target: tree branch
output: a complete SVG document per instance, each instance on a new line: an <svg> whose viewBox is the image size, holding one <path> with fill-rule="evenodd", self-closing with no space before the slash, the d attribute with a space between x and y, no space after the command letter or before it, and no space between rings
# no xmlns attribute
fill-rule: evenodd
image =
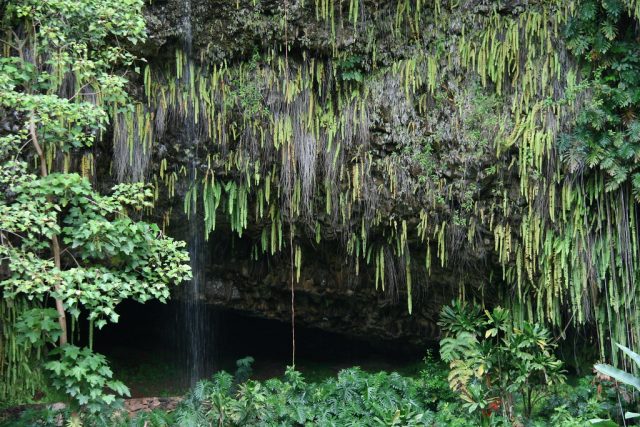
<svg viewBox="0 0 640 427"><path fill-rule="evenodd" d="M32 142L39 158L41 176L44 178L48 176L48 172L45 155L41 145L39 144L35 125L34 113L32 110L30 117L29 129ZM60 342L60 346L67 344L67 335L66 314L64 309L64 305L61 299L55 298L56 309L58 313L58 321L61 329ZM55 267L59 270L61 270L61 252L58 237L54 234L51 238L51 247L53 255ZM55 284L54 289L59 292L59 286Z"/></svg>

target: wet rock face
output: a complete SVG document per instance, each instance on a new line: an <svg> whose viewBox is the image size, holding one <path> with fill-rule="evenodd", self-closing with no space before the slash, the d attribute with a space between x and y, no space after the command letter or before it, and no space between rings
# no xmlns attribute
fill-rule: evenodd
<svg viewBox="0 0 640 427"><path fill-rule="evenodd" d="M154 60L171 54L174 46L188 40L200 61L211 63L247 60L254 52L275 49L281 50L286 41L293 58L303 49L316 57L335 57L345 53L362 56L364 69L369 71L374 61L376 66L389 65L396 59L413 57L417 45L409 37L423 38L423 45L433 43L441 22L446 21L448 35L460 35L465 23L478 17L492 14L495 8L499 14L516 16L527 7L542 2L527 0L501 1L497 10L495 1L469 0L460 1L438 0L423 2L421 9L421 29L418 36L415 31L407 37L398 37L399 10L397 1L381 0L363 0L359 2L357 19L349 14L354 3L349 1L281 0L155 0L146 7L145 16L147 21L148 39L142 50L148 59ZM375 41L375 57L373 57L372 41ZM447 14L449 5L455 13ZM410 5L409 10L415 9L415 5ZM434 13L437 6L439 14Z"/></svg>
<svg viewBox="0 0 640 427"><path fill-rule="evenodd" d="M361 189L367 201L353 206L350 219L338 225L332 215L317 208L296 224L296 245L302 248L302 264L299 279L294 280L296 323L372 339L401 339L419 346L438 338L437 319L441 306L460 294L461 284L469 294L484 294L487 277L502 275L492 253L493 235L483 223L494 216L508 194L517 193L517 181L509 172L498 175L490 170L495 162L495 149L490 142L499 127L508 133L511 123L497 123L491 118L501 116L505 104L486 95L474 77L460 67L457 49L446 35L460 35L464 21L476 14L490 13L485 1L466 1L454 13L438 17L447 24L424 18L421 47L428 50L437 45L441 56L435 66L447 70L447 75L438 77L437 90L422 90L409 96L412 76L425 71L387 72L403 60L412 60L420 46L393 34L397 2L363 1L356 31L348 19L349 1L336 8L335 24L317 17L316 3L299 1L155 0L146 9L149 38L140 53L157 69L174 58L174 49L187 47L202 69L217 64L247 64L257 54L282 55L284 42L289 46L289 59L295 71L304 68L311 57L322 63L347 95L352 87L366 93L366 128L357 130L354 144L346 146L341 167L348 172L361 158L367 160L367 185ZM259 240L264 221L249 223L241 238L219 214L219 225L204 248L202 300L210 304L239 310L255 315L289 322L291 314L292 259L287 244L279 253L255 257L252 247ZM193 139L171 112L151 110L157 123L160 112L173 120L156 144L149 174L156 174L163 158L177 170L195 163L204 174L211 165L210 151L193 149ZM387 284L378 284L375 263L349 254L345 247L354 244L347 233L366 226L369 244L379 246ZM175 200L161 195L158 205L173 208L170 233L190 242L181 204L190 184L177 182ZM373 215L400 230L406 226L406 247L411 253L411 265L391 249L398 237L380 225L368 225ZM252 89L261 93L268 108L281 102L260 82ZM245 179L220 165L214 171L217 179ZM413 314L409 314L407 307L407 268L412 276ZM521 2L513 1L502 7L500 14L517 13ZM317 190L311 197L312 204L324 206L324 194ZM315 183L322 183L321 164L317 162ZM241 143L217 154L221 157L241 147ZM317 244L313 234L322 233L322 242ZM422 12L425 16L433 12L428 5ZM345 186L342 177L334 186ZM203 131L195 136L204 142Z"/></svg>
<svg viewBox="0 0 640 427"><path fill-rule="evenodd" d="M281 321L287 323L291 322L291 282L294 282L296 325L311 327L377 342L391 342L421 351L439 339L438 320L440 307L455 298L459 275L452 271L434 270L430 275L423 271L414 284L418 291L414 293L414 312L410 315L407 310L405 289L399 284L394 288L374 288L374 266L361 265L357 275L354 265L335 242L326 242L315 247L305 246L302 255L304 260L299 279L287 252L255 261L246 256L245 239L226 240L232 234L220 229L210 241L197 249L203 271L199 297L202 303L222 308L236 310L252 316ZM175 294L175 298L182 299L187 288L181 287Z"/></svg>
<svg viewBox="0 0 640 427"><path fill-rule="evenodd" d="M286 41L294 49L306 49L322 56L331 56L333 48L357 50L364 42L357 40L352 31L339 26L333 28L325 21L315 19L315 4L299 0L286 2L279 0L254 1L250 0L220 0L214 1L192 0L167 0L153 2L147 9L145 15L147 20L149 36L145 50L155 58L169 45L185 38L192 40L192 48L202 60L212 63L246 59L257 50L275 48ZM287 17L287 27L285 32L284 23L285 12Z"/></svg>
<svg viewBox="0 0 640 427"><path fill-rule="evenodd" d="M417 304L420 309L410 316L403 301L399 302L393 292L377 290L371 284L371 278L365 273L354 280L354 275L339 257L329 256L325 254L324 259L307 262L301 273L300 281L295 283L295 315L297 324L377 341L381 340L402 342L417 347L422 347L438 338L437 320L439 307L453 297L442 284L447 279L443 277L437 279L438 287L425 287ZM209 264L201 297L207 304L241 311L256 316L287 322L291 321L291 273L288 259L272 260L266 263L252 264L246 260L234 260Z"/></svg>

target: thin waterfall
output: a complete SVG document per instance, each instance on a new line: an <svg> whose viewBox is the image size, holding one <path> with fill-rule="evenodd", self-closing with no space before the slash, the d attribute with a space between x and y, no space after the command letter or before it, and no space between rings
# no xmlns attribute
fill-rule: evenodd
<svg viewBox="0 0 640 427"><path fill-rule="evenodd" d="M203 219L199 214L196 202L189 217L188 234L188 240L193 277L184 293L183 300L183 326L184 348L186 364L186 379L191 387L211 370L210 343L212 342L213 326L208 324L209 314L205 304L201 298L205 276L206 255L207 251L204 235ZM194 185L198 177L198 155L199 141L195 127L195 113L193 109L193 103L188 102L188 110L183 119L183 143L188 147L192 155L189 174L189 185ZM183 30L183 50L185 54L181 84L189 85L192 69L190 65L190 58L192 47L192 19L191 0L185 0L184 5Z"/></svg>
<svg viewBox="0 0 640 427"><path fill-rule="evenodd" d="M202 218L194 211L189 220L189 248L193 277L186 290L183 301L184 309L184 322L185 346L187 366L187 376L189 385L193 386L196 382L204 377L208 372L207 366L210 359L209 354L209 346L213 329L207 322L209 316L205 304L201 299L202 289L205 278L204 266L206 262L205 258L206 250L203 233L204 232L201 222ZM195 167L192 166L192 177L195 177Z"/></svg>

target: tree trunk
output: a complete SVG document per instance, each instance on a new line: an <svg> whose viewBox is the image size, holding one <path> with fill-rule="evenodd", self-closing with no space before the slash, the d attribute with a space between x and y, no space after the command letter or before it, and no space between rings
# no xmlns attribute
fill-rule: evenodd
<svg viewBox="0 0 640 427"><path fill-rule="evenodd" d="M40 165L41 177L45 178L48 174L45 155L38 141L33 115L32 111L30 122L30 134L34 147L39 158ZM61 329L61 333L59 341L60 347L68 342L67 333L66 315L62 300L56 298L55 301L56 309L58 313L58 322ZM54 264L57 269L61 270L61 250L57 234L51 237L51 248L54 260ZM59 291L59 286L55 284L55 290Z"/></svg>

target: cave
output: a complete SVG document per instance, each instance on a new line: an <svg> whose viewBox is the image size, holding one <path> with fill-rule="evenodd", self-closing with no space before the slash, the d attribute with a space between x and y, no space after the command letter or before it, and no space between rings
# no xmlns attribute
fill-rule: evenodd
<svg viewBox="0 0 640 427"><path fill-rule="evenodd" d="M130 381L133 397L183 392L196 380L209 378L215 371L224 370L233 374L237 368L236 361L249 356L253 358L252 378L262 380L283 375L286 366L291 364L292 350L291 323L258 317L244 312L208 306L200 313L207 326L202 336L194 338L201 365L197 378L193 378L193 350L185 337L191 326L184 318L185 304L178 299L164 304L154 301L145 303L125 302L119 308L120 318L118 324L110 324L95 333L95 350L107 356L112 361L116 375L121 374ZM340 369L355 366L372 371L382 370L407 372L419 364L429 348L421 348L405 340L366 339L300 325L295 328L296 352L296 368L316 379L337 373Z"/></svg>

